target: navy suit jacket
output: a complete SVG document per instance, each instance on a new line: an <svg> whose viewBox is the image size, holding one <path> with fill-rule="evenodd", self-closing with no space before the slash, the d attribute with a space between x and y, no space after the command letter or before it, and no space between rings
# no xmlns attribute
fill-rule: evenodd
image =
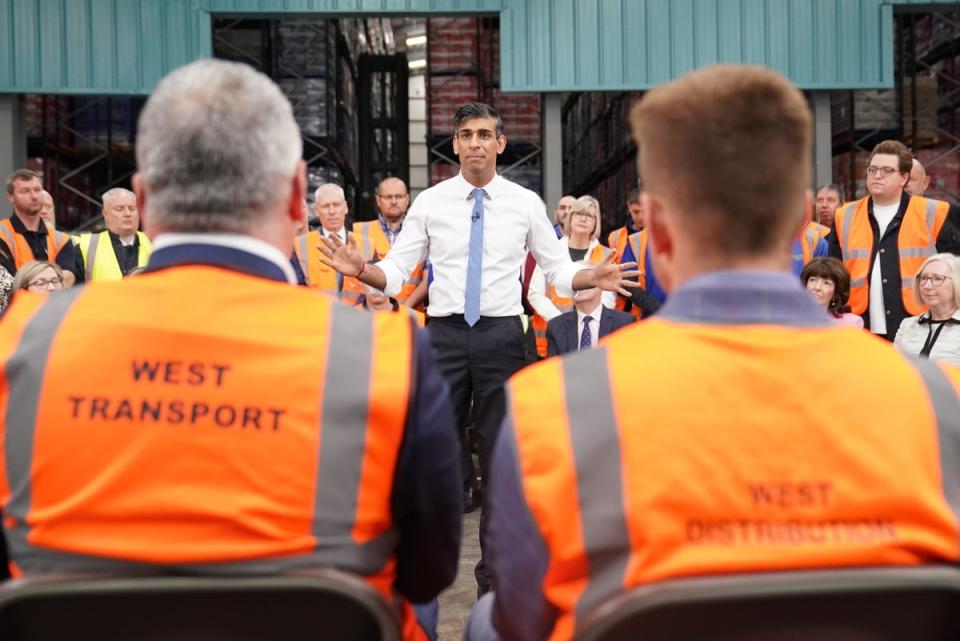
<svg viewBox="0 0 960 641"><path fill-rule="evenodd" d="M578 316L576 310L572 310L550 320L547 327L548 357L579 350L578 327ZM632 314L625 312L602 307L599 329L599 339L633 322L635 318Z"/></svg>

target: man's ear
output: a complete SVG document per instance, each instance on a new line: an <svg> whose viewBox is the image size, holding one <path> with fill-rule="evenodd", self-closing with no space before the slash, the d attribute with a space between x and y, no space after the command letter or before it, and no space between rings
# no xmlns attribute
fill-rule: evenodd
<svg viewBox="0 0 960 641"><path fill-rule="evenodd" d="M133 190L135 195L139 218L143 231L148 237L152 239L159 233L152 224L152 219L149 214L148 207L148 191L142 176L138 171L133 176L131 182Z"/></svg>
<svg viewBox="0 0 960 641"><path fill-rule="evenodd" d="M641 192L640 203L644 210L644 216L645 228L649 236L648 247L656 274L657 280L666 291L672 291L672 268L675 246L672 232L666 218L666 209L662 201L646 192ZM637 265L640 270L644 269L644 265Z"/></svg>
<svg viewBox="0 0 960 641"><path fill-rule="evenodd" d="M302 159L298 164L291 181L290 197L287 208L288 214L292 220L297 225L307 225L306 217L309 214L302 209L302 203L305 198L306 192L306 164Z"/></svg>
<svg viewBox="0 0 960 641"><path fill-rule="evenodd" d="M505 135L500 135L498 139L497 155L501 155L504 151L507 143L507 139Z"/></svg>

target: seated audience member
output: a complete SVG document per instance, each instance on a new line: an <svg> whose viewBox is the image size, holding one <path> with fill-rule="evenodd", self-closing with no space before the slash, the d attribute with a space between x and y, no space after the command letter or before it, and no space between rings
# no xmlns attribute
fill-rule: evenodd
<svg viewBox="0 0 960 641"><path fill-rule="evenodd" d="M569 352L592 348L600 339L629 324L635 320L632 314L605 307L601 303L601 294L598 288L577 291L573 297L575 309L554 318L547 325L548 357Z"/></svg>
<svg viewBox="0 0 960 641"><path fill-rule="evenodd" d="M591 196L582 196L576 199L565 219L564 235L571 259L575 261L585 261L589 264L597 264L613 251L599 243L600 230L601 224L599 202ZM555 287L547 284L546 277L540 267L535 266L531 277L528 292L528 300L535 312L530 322L535 331L537 351L541 358L547 356L547 323L552 319L573 308L573 299L560 295ZM616 294L612 292L603 292L600 299L604 305L611 308L616 307Z"/></svg>
<svg viewBox="0 0 960 641"><path fill-rule="evenodd" d="M24 264L17 272L13 280L12 287L13 291L24 290L39 294L46 294L52 291L58 291L64 288L64 279L63 272L59 265L46 261L31 261Z"/></svg>
<svg viewBox="0 0 960 641"><path fill-rule="evenodd" d="M864 332L852 332L833 323L791 273L791 248L811 211L812 116L805 96L783 76L759 66L721 65L700 69L648 91L630 113L643 191L641 198L657 275L671 295L655 317L613 333L596 347L540 362L517 373L507 382L508 409L492 457L485 545L495 590L477 602L466 630L467 640L500 637L507 641L566 641L583 632L586 615L631 588L672 578L735 573L932 564L955 566L960 558L960 501L946 480L958 477L960 459L939 454L960 448L960 369L909 357Z"/></svg>
<svg viewBox="0 0 960 641"><path fill-rule="evenodd" d="M817 302L838 324L860 329L864 328L863 319L859 316L851 313L848 303L850 291L850 279L849 274L842 262L832 257L817 257L808 262L801 273L801 281Z"/></svg>
<svg viewBox="0 0 960 641"><path fill-rule="evenodd" d="M914 294L919 304L927 306L927 312L903 320L893 343L904 352L960 365L960 280L960 258L950 253L939 253L926 259L914 279Z"/></svg>
<svg viewBox="0 0 960 641"><path fill-rule="evenodd" d="M430 603L456 576L461 529L459 447L445 383L433 362L428 337L404 317L351 309L330 296L295 287L288 254L305 217L301 201L307 187L301 137L289 101L268 77L243 64L203 59L176 70L159 82L139 116L134 184L154 250L144 274L124 281L93 282L51 297L17 296L0 324L0 405L18 410L0 414L2 524L12 566L27 577L62 572L109 574L116 571L163 574L278 574L330 567L361 577L395 609L406 641L424 641L436 614L427 606L420 626L411 603Z"/></svg>

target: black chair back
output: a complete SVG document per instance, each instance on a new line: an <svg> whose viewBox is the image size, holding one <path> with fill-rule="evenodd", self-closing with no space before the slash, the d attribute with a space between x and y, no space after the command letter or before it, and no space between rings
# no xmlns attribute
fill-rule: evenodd
<svg viewBox="0 0 960 641"><path fill-rule="evenodd" d="M952 567L927 566L903 568L875 568L747 574L671 580L643 586L609 600L590 613L574 641L957 641L960 637L960 570Z"/></svg>
<svg viewBox="0 0 960 641"><path fill-rule="evenodd" d="M373 588L359 578L332 571L323 571L304 576L262 577L230 577L42 578L9 582L0 587L0 641L291 641L329 639L348 641L401 641L400 623L397 614Z"/></svg>

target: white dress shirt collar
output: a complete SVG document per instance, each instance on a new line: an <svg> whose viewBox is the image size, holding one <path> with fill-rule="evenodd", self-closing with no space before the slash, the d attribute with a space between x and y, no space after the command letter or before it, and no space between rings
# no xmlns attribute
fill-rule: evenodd
<svg viewBox="0 0 960 641"><path fill-rule="evenodd" d="M485 191L486 197L493 198L496 194L502 180L499 174L494 174L494 177L485 185L481 188ZM477 187L465 179L461 171L455 178L464 192L464 198L468 200L472 200L472 193Z"/></svg>
<svg viewBox="0 0 960 641"><path fill-rule="evenodd" d="M236 249L258 256L275 264L282 269L289 283L296 285L297 279L292 268L289 257L284 256L277 248L262 240L241 234L219 233L162 233L152 242L154 251L175 245L188 244L199 244L214 245Z"/></svg>
<svg viewBox="0 0 960 641"><path fill-rule="evenodd" d="M326 229L321 226L321 232L323 236L328 236L332 234L336 235L341 241L345 243L347 239L346 234L346 228L341 226L341 229L335 232L332 232Z"/></svg>

